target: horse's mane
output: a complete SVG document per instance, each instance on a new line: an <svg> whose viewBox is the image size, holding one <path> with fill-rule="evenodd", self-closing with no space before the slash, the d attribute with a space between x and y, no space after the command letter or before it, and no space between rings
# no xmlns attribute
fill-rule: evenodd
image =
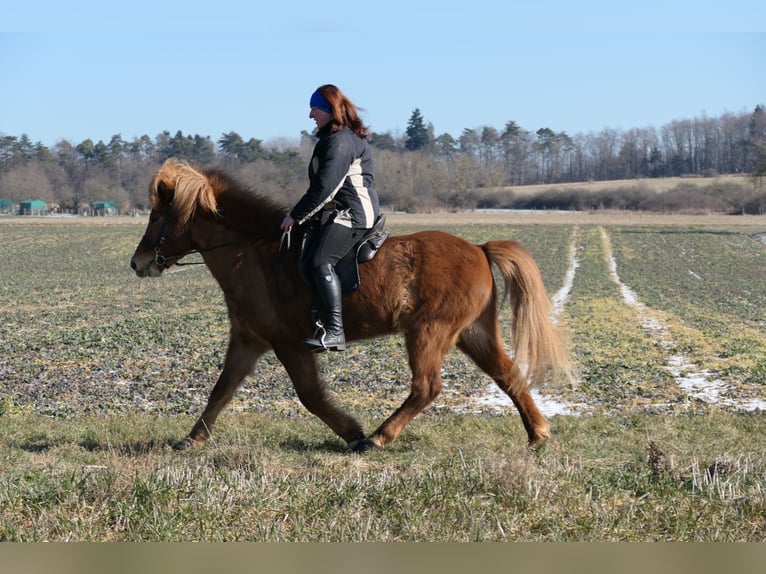
<svg viewBox="0 0 766 574"><path fill-rule="evenodd" d="M149 190L151 203L154 208L160 207L167 198L163 197L163 188L172 192L173 210L179 228L185 228L199 209L218 215L225 219L228 226L252 233L259 230L269 233L276 230L286 212L286 208L278 205L270 199L249 189L220 169L201 170L182 161L170 158L166 161L153 178Z"/></svg>

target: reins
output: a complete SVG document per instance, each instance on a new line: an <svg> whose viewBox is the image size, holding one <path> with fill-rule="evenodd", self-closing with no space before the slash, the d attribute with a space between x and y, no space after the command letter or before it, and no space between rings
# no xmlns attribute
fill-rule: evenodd
<svg viewBox="0 0 766 574"><path fill-rule="evenodd" d="M172 200L168 205L168 213L162 224L157 240L154 246L154 263L160 267L164 267L169 259L176 259L174 264L178 266L200 265L206 263L203 261L182 261L182 259L189 255L206 253L211 251L245 243L257 238L257 235L248 236L241 239L215 244L210 246L192 250L179 256L175 255L165 256L160 253L162 245L166 242L168 232L171 227L174 213ZM277 260L275 266L275 283L278 293L282 293L279 287L280 270L283 252L283 247L286 246L286 252L289 252L291 245L291 231L285 231L282 235L279 244Z"/></svg>
<svg viewBox="0 0 766 574"><path fill-rule="evenodd" d="M283 299L288 299L292 297L284 297L282 291L279 287L280 273L282 257L282 249L285 244L288 248L285 250L289 252L291 245L291 229L288 230L283 232L280 240L277 258L275 266L275 284L277 292L279 295L283 296Z"/></svg>
<svg viewBox="0 0 766 574"><path fill-rule="evenodd" d="M227 247L244 243L256 238L255 235L232 241L217 244L207 247L192 250L180 256L176 255L165 256L160 253L161 246L166 242L168 232L172 224L173 216L173 201L168 203L168 214L164 220L154 247L154 263L163 268L169 259L177 258L174 264L178 266L183 266L204 264L204 261L182 261L187 255L199 254ZM288 250L289 248L289 239L288 241Z"/></svg>
<svg viewBox="0 0 766 574"><path fill-rule="evenodd" d="M200 254L215 250L248 242L257 237L255 235L234 241L218 244L203 248L193 250L185 254L174 263L178 266L183 266L204 264L204 261L183 261L182 259L189 255Z"/></svg>

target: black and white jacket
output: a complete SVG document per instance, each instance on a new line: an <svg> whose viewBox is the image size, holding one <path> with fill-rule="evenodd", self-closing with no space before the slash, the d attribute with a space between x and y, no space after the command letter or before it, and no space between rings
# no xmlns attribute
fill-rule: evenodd
<svg viewBox="0 0 766 574"><path fill-rule="evenodd" d="M326 209L333 208L340 212L333 221L340 224L355 228L371 228L379 214L379 205L377 193L372 186L373 178L373 165L370 148L367 142L356 135L348 128L343 128L332 134L329 125L318 132L319 140L315 146L309 166L309 188L292 209L290 215L298 224L302 224Z"/></svg>

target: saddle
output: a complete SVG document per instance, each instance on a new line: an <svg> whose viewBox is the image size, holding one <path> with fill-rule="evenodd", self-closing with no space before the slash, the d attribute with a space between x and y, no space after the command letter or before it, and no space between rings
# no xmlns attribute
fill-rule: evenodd
<svg viewBox="0 0 766 574"><path fill-rule="evenodd" d="M380 248L390 234L388 230L384 229L386 219L385 214L380 214L376 220L372 228L367 231L347 254L336 264L335 271L340 281L343 294L355 291L360 287L360 281L358 265L374 258Z"/></svg>

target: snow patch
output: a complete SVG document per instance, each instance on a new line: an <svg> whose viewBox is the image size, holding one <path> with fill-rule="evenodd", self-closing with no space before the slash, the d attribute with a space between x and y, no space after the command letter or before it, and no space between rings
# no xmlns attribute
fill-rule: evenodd
<svg viewBox="0 0 766 574"><path fill-rule="evenodd" d="M558 400L548 395L543 394L537 389L532 389L530 392L540 412L546 417L550 417L558 415L578 415L589 410L588 405ZM499 388L496 384L492 383L487 388L484 394L472 401L476 407L496 407L505 411L509 408L515 408L512 401L508 395Z"/></svg>
<svg viewBox="0 0 766 574"><path fill-rule="evenodd" d="M563 314L564 306L569 297L579 263L577 256L576 243L576 238L577 228L574 229L571 241L569 252L569 264L562 287L554 295L551 299L552 305L552 312L554 316L554 322L558 321L557 317Z"/></svg>

